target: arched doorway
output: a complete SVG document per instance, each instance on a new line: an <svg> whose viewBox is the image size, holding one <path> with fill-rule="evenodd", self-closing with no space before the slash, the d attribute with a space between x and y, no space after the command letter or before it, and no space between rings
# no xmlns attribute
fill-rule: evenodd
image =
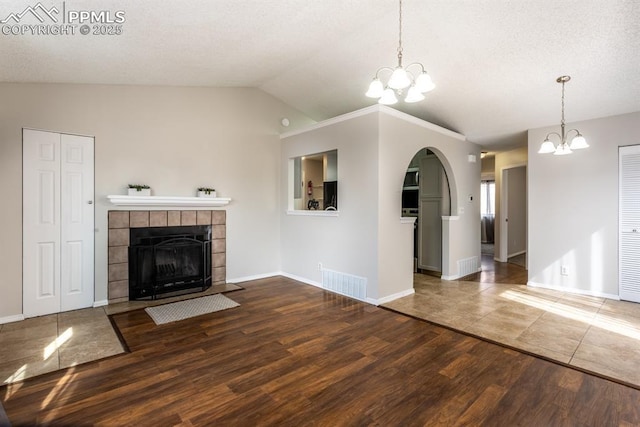
<svg viewBox="0 0 640 427"><path fill-rule="evenodd" d="M441 277L443 269L443 217L451 216L451 191L446 168L441 159L442 154L430 148L422 148L414 155L407 168L402 191L402 217L416 217L414 229L414 272L420 272Z"/></svg>

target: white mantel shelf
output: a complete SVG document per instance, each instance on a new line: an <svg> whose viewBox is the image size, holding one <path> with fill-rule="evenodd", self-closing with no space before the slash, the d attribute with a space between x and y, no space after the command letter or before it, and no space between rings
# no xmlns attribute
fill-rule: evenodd
<svg viewBox="0 0 640 427"><path fill-rule="evenodd" d="M130 206L183 207L220 207L228 205L231 200L230 198L216 198L194 197L157 196L139 196L117 195L108 195L107 198L111 204L118 206Z"/></svg>

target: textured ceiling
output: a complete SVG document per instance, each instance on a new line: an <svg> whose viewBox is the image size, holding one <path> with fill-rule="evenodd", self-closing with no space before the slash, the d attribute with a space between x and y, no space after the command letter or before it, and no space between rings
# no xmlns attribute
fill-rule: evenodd
<svg viewBox="0 0 640 427"><path fill-rule="evenodd" d="M258 87L319 121L375 103L363 95L377 67L394 65L398 38L398 3L392 0L174 0L98 1L66 0L66 8L126 12L122 36L12 36L0 34L0 82L35 82ZM526 139L525 129L560 124L560 86L554 80L565 73L573 77L566 87L566 122L640 111L640 2L636 0L404 0L403 46L405 63L420 61L426 66L437 87L419 104L397 104L393 107L463 134L494 151L522 144ZM33 1L0 1L0 20L38 2ZM62 6L62 0L41 0L44 7Z"/></svg>

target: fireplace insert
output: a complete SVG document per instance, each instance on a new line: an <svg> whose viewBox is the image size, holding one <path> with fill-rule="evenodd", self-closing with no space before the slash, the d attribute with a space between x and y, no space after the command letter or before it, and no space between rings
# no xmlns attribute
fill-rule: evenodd
<svg viewBox="0 0 640 427"><path fill-rule="evenodd" d="M211 225L193 226L130 228L129 261L129 300L136 300L154 299L194 292L203 291L210 287L212 282L211 253Z"/></svg>

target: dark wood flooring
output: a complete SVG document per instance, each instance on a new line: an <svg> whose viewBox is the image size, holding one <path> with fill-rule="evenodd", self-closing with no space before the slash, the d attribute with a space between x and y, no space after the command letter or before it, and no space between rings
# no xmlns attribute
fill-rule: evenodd
<svg viewBox="0 0 640 427"><path fill-rule="evenodd" d="M447 425L545 426L550 425L640 425L640 391L393 312L362 303L280 277L243 284L247 289L226 294L242 306L158 327L142 310L112 316L132 352L0 387L0 395L9 418L14 425L126 425L241 426L258 425L303 426L378 425L382 426Z"/></svg>

